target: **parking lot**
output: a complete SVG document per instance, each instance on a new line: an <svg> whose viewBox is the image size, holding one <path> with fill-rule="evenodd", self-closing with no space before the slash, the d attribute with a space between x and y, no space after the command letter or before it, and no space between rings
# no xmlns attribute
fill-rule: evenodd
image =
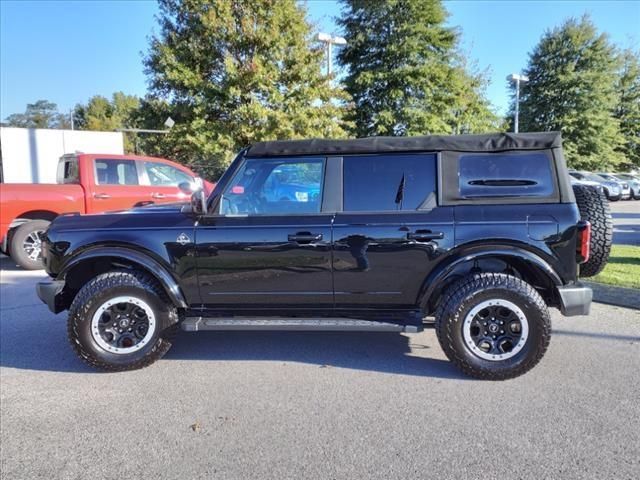
<svg viewBox="0 0 640 480"><path fill-rule="evenodd" d="M640 407L640 311L594 303L590 317L563 318L555 311L552 344L541 364L524 376L507 382L477 382L461 375L445 358L431 329L416 335L379 334L263 333L252 332L180 334L170 354L152 367L134 372L111 374L93 372L76 358L66 341L66 314L53 315L35 298L34 285L44 274L19 270L3 257L0 324L1 450L1 478L119 478L144 476L150 478L600 478L637 478L640 471Z"/></svg>
<svg viewBox="0 0 640 480"><path fill-rule="evenodd" d="M619 202L610 203L614 226L614 232L613 241L615 244L640 245L640 201L619 201Z"/></svg>

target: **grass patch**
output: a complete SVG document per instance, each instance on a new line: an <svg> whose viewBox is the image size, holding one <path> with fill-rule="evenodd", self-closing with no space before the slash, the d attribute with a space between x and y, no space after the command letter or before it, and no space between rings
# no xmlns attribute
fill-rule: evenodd
<svg viewBox="0 0 640 480"><path fill-rule="evenodd" d="M589 280L605 284L627 287L636 288L640 289L640 246L613 245L607 265L601 273L596 276L589 279Z"/></svg>

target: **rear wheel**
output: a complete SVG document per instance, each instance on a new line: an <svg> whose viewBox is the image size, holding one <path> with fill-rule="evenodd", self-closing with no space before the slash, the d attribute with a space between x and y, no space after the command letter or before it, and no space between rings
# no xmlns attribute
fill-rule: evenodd
<svg viewBox="0 0 640 480"><path fill-rule="evenodd" d="M81 359L93 367L110 371L118 371L138 369L151 364L163 356L171 346L171 338L175 330L178 318L175 307L171 304L162 288L153 277L143 272L135 271L115 271L99 275L86 284L77 294L70 308L68 324L68 335L72 346Z"/></svg>
<svg viewBox="0 0 640 480"><path fill-rule="evenodd" d="M50 222L45 220L31 220L17 227L12 233L9 248L9 253L13 261L24 269L33 270L42 269L42 238L44 233L50 224Z"/></svg>
<svg viewBox="0 0 640 480"><path fill-rule="evenodd" d="M580 265L580 277L586 277L595 276L603 270L608 260L611 248L613 232L613 224L609 204L605 196L593 187L586 185L574 185L573 189L580 215L582 220L588 221L591 225L590 254L588 261Z"/></svg>
<svg viewBox="0 0 640 480"><path fill-rule="evenodd" d="M551 331L550 318L546 304L536 290L521 279L504 274L482 273L467 277L452 285L445 293L436 312L436 330L440 344L448 358L465 373L478 379L503 380L516 377L523 374L535 366L543 356L549 344Z"/></svg>

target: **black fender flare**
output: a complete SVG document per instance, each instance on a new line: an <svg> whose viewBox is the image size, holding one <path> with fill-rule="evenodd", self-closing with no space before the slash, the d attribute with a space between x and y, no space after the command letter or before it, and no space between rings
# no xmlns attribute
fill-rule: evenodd
<svg viewBox="0 0 640 480"><path fill-rule="evenodd" d="M155 277L163 287L173 304L179 308L188 308L188 305L177 280L170 272L168 268L152 257L143 253L124 247L90 247L70 259L64 266L58 276L59 279L64 279L70 270L81 263L87 260L103 257L109 257L120 258L141 266Z"/></svg>
<svg viewBox="0 0 640 480"><path fill-rule="evenodd" d="M515 258L528 264L542 272L553 284L557 288L563 285L562 280L553 268L547 261L537 254L515 246L507 245L502 246L480 248L468 247L461 250L448 256L448 260L443 260L429 275L423 284L418 297L418 304L425 309L435 290L437 290L442 281L446 279L459 265L472 261L484 258L492 257Z"/></svg>

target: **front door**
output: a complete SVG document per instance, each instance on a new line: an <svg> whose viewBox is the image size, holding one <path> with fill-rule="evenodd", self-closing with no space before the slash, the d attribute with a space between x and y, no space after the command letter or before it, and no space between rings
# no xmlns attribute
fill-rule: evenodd
<svg viewBox="0 0 640 480"><path fill-rule="evenodd" d="M204 217L196 229L197 262L202 301L206 308L221 310L332 308L333 298L331 263L331 223L334 215L321 212L325 158L312 157L291 159L246 159L224 191L215 213Z"/></svg>
<svg viewBox="0 0 640 480"><path fill-rule="evenodd" d="M343 211L336 215L333 228L334 248L333 265L336 309L365 309L369 307L397 309L414 309L422 286L441 254L453 244L453 207L438 207L436 196L436 154L386 154L343 157Z"/></svg>

